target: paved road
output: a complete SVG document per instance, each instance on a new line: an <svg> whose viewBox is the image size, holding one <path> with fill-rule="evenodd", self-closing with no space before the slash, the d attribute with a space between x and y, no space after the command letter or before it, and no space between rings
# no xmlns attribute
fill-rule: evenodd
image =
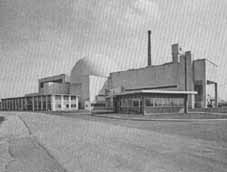
<svg viewBox="0 0 227 172"><path fill-rule="evenodd" d="M20 117L20 121L14 122L15 126L23 121L25 125L20 129L15 130L15 135L11 138L12 142L7 142L9 150L8 161L9 167L14 168L21 166L14 165L10 158L14 157L19 163L28 164L17 170L29 170L31 166L40 171L39 167L33 162L39 162L51 172L55 170L58 171L65 169L69 172L80 171L109 172L135 172L139 171L150 172L192 172L225 172L227 168L227 144L222 139L216 138L202 137L194 131L204 132L208 124L218 131L218 124L205 123L203 127L200 127L201 124L192 124L196 126L191 127L192 133L189 128L191 124L162 122L158 123L150 122L148 123L132 121L126 121L103 119L95 117L85 116L79 116L69 117L52 115L48 115L37 113L22 113L11 113L12 117ZM0 136L7 135L7 131L1 132L3 128L0 128ZM16 135L21 135L19 142L13 139ZM36 140L27 140L27 135L31 135L30 139ZM46 155L41 154L38 152L42 152ZM182 134L179 130L183 130ZM2 151L7 153L7 150Z"/></svg>
<svg viewBox="0 0 227 172"><path fill-rule="evenodd" d="M159 133L175 135L185 136L190 138L201 139L210 141L214 141L225 144L227 145L227 120L205 120L199 121L201 120L195 121L135 121L127 120L111 119L86 115L78 115L67 113L59 113L56 115L62 115L71 118L75 120L80 119L91 121L99 121L110 124L123 126L131 128L136 128L151 131L159 132Z"/></svg>
<svg viewBox="0 0 227 172"><path fill-rule="evenodd" d="M16 116L7 116L5 121L0 125L0 172L64 172L65 170L49 152L39 142L36 138L31 136L30 133L22 121Z"/></svg>

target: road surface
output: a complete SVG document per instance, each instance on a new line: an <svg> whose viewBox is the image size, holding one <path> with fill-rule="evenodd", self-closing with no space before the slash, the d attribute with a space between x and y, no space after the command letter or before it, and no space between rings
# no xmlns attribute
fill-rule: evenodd
<svg viewBox="0 0 227 172"><path fill-rule="evenodd" d="M226 123L205 123L201 125L200 123L182 123L176 122L172 123L166 122L145 122L112 120L86 116L72 117L59 116L34 113L20 112L22 113L11 113L12 118L14 117L24 122L24 128L16 131L20 134L26 133L24 137L28 137L34 140L22 140L15 146L11 146L15 156L19 149L28 154L25 156L18 156L18 160L26 156L30 158L20 162L26 162L32 166L34 161L38 162L36 150L28 148L38 146L38 150L46 153L47 157L51 161L43 165L51 170L55 169L59 171L65 169L70 172L77 171L125 171L135 172L140 171L164 171L182 172L213 171L224 172L227 168L227 146L224 131L219 131L222 127L226 127ZM204 136L205 128L210 126L221 136L217 137L213 137ZM8 137L12 137L2 132L2 126L0 129L0 138ZM206 133L212 133L208 127ZM202 132L200 135L195 131ZM15 139L14 135L11 139Z"/></svg>

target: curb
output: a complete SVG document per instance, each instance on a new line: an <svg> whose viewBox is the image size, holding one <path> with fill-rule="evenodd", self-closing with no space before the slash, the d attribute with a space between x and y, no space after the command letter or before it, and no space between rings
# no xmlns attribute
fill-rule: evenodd
<svg viewBox="0 0 227 172"><path fill-rule="evenodd" d="M150 119L134 118L123 118L119 117L107 116L96 115L92 115L92 116L104 118L113 119L124 120L139 121L165 121L170 122L168 121L175 122L186 122L201 121L227 121L227 118L216 118L210 119L212 118L206 119L182 119L178 118L174 119L159 119L161 118L157 119L159 118L155 119Z"/></svg>

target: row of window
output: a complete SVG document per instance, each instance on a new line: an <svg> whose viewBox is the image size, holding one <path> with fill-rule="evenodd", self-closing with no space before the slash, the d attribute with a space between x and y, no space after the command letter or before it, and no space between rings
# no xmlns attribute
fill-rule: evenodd
<svg viewBox="0 0 227 172"><path fill-rule="evenodd" d="M145 101L145 106L154 107L172 106L183 106L184 102L184 99L182 98L146 98Z"/></svg>
<svg viewBox="0 0 227 172"><path fill-rule="evenodd" d="M61 109L61 104L57 104L55 105L56 109ZM71 108L76 108L78 106L75 104L71 104ZM70 108L69 104L67 104L66 103L65 108Z"/></svg>
<svg viewBox="0 0 227 172"><path fill-rule="evenodd" d="M152 107L160 107L177 106L183 106L184 104L184 99L182 98L145 98L145 106ZM137 98L122 98L120 102L120 107L139 107L141 104L141 99Z"/></svg>
<svg viewBox="0 0 227 172"><path fill-rule="evenodd" d="M123 98L122 100L121 98L120 105L122 107L139 107L140 103L140 99L131 99Z"/></svg>
<svg viewBox="0 0 227 172"><path fill-rule="evenodd" d="M55 100L61 100L61 95L55 95ZM65 100L69 100L69 96L63 96L64 101ZM71 100L76 100L76 96L70 96L71 98Z"/></svg>

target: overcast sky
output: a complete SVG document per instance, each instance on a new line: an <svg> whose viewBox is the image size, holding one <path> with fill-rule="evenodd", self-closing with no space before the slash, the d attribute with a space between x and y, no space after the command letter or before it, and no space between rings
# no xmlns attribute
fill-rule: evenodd
<svg viewBox="0 0 227 172"><path fill-rule="evenodd" d="M107 56L112 59L123 69L142 67L146 65L147 59L147 30L152 29L152 60L153 64L160 64L171 60L171 44L178 42L183 48L183 50L191 50L195 59L202 58L207 58L215 63L219 65L219 76L220 96L227 98L227 9L227 0L115 0L0 0L0 97L22 96L26 93L37 91L37 79L43 77L55 74L65 73L69 73L76 61L86 55L101 54Z"/></svg>

